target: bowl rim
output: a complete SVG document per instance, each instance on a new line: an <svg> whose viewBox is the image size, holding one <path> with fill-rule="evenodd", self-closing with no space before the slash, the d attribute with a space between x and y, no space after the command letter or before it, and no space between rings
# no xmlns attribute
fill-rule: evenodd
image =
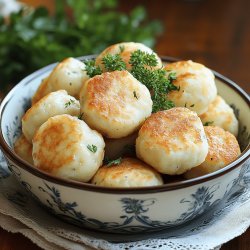
<svg viewBox="0 0 250 250"><path fill-rule="evenodd" d="M31 165L15 154L14 150L8 145L3 136L2 127L2 117L6 106L15 94L16 90L26 85L39 76L53 68L58 63L54 63L40 69L29 75L19 82L5 97L2 101L0 107L0 147L3 153L8 156L9 159L18 166L41 179L60 185L77 189L101 193L124 194L140 194L155 193L175 190L192 186L212 180L228 173L242 165L250 156L250 143L237 159L223 168L212 173L202 176L187 180L182 180L164 184L159 186L143 187L131 187L127 188L107 187L97 186L89 183L85 183L68 179L63 179L61 178L35 168ZM215 71L212 70L216 78L238 93L247 104L250 110L250 97L244 90L231 80ZM167 56L161 56L162 61L168 63L179 61L182 60ZM87 56L78 57L77 59L84 60L92 59L96 57L96 55L89 55Z"/></svg>

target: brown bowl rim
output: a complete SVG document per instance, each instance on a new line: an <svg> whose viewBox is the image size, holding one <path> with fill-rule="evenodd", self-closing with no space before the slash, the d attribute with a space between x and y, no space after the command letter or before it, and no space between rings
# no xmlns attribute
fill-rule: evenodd
<svg viewBox="0 0 250 250"><path fill-rule="evenodd" d="M35 78L47 71L51 69L56 63L47 66L38 70L26 77L15 86L6 96L3 100L0 107L0 121L1 125L0 132L0 145L1 149L6 156L13 162L18 166L32 174L42 179L53 183L72 188L89 191L101 193L122 194L140 194L155 193L175 190L192 186L202 183L206 182L219 177L239 167L249 158L250 154L250 143L237 159L222 169L210 174L188 180L183 180L169 183L158 186L148 187L115 188L108 187L96 186L92 184L79 182L74 180L64 179L57 177L43 171L39 170L35 168L30 164L26 162L17 155L15 153L11 147L9 147L7 143L4 139L2 132L2 115L4 111L6 106L10 100L14 95L16 89L20 87L21 84L26 85L32 81ZM240 87L235 83L226 77L212 70L216 77L218 79L237 92L248 105L250 110L250 98L248 94ZM162 62L173 62L181 60L172 57L166 56L161 56ZM86 56L77 58L81 60L91 59L96 57L95 55Z"/></svg>

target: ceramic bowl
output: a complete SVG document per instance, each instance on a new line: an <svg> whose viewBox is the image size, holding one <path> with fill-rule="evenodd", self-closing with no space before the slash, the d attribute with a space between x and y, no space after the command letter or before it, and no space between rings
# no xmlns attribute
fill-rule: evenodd
<svg viewBox="0 0 250 250"><path fill-rule="evenodd" d="M29 106L31 98L43 78L49 74L56 64L53 64L39 70L25 78L15 87L9 93L2 102L0 107L1 125L0 145L10 170L34 198L50 211L62 219L86 228L115 233L149 232L164 229L182 224L195 218L220 203L243 174L244 167L250 154L250 98L242 89L230 80L215 72L218 92L234 109L240 123L239 141L241 145L242 153L239 158L222 169L210 174L189 180L176 181L156 187L128 188L110 188L100 187L85 183L61 179L44 172L40 171L21 159L13 150L13 144L20 134L21 130L21 118ZM167 63L175 60L173 59L166 57L162 59ZM91 57L84 57L80 59L86 59Z"/></svg>

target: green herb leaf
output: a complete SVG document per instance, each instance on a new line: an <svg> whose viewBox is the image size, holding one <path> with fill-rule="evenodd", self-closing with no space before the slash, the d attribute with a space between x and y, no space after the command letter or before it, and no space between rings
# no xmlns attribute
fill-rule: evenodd
<svg viewBox="0 0 250 250"><path fill-rule="evenodd" d="M165 94L160 94L156 97L158 98L152 98L153 102L153 106L152 111L153 113L163 110L167 110L172 108L175 107L174 103L172 101L168 100Z"/></svg>
<svg viewBox="0 0 250 250"><path fill-rule="evenodd" d="M91 152L96 153L97 149L97 146L96 146L92 144L93 145L88 145L87 147Z"/></svg>
<svg viewBox="0 0 250 250"><path fill-rule="evenodd" d="M135 90L134 92L133 90L133 94L136 99L138 99L138 97Z"/></svg>
<svg viewBox="0 0 250 250"><path fill-rule="evenodd" d="M205 126L209 126L213 124L215 122L211 121L207 121L209 122L206 122L202 125Z"/></svg>
<svg viewBox="0 0 250 250"><path fill-rule="evenodd" d="M196 104L192 104L191 106L190 104L190 107L194 107L195 105Z"/></svg>
<svg viewBox="0 0 250 250"><path fill-rule="evenodd" d="M119 158L114 160L110 160L106 165L108 167L114 165L119 165L121 163L122 159L122 157Z"/></svg>
<svg viewBox="0 0 250 250"><path fill-rule="evenodd" d="M121 54L110 55L112 54L108 54L103 57L102 62L103 63L106 70L109 71L113 71L117 70L121 71L122 70L126 70L126 64L122 59L120 55Z"/></svg>
<svg viewBox="0 0 250 250"><path fill-rule="evenodd" d="M155 54L148 54L139 50L138 50L131 53L130 63L132 66L131 72L134 77L148 88L151 93L151 95L153 102L153 112L157 112L157 111L169 109L174 107L174 103L168 100L167 95L170 91L179 89L172 83L176 78L176 74L173 72L168 73L164 68L159 69L155 69L149 66L157 66L157 60Z"/></svg>
<svg viewBox="0 0 250 250"><path fill-rule="evenodd" d="M94 77L94 76L102 74L102 68L101 70L100 66L96 66L95 64L95 60L86 60L88 61L84 61L85 65L86 65L85 69L87 73L88 76L90 77Z"/></svg>
<svg viewBox="0 0 250 250"><path fill-rule="evenodd" d="M139 50L135 50L131 55L129 62L132 66L149 66L153 67L157 66L158 61L154 53L150 54L146 52Z"/></svg>
<svg viewBox="0 0 250 250"><path fill-rule="evenodd" d="M71 100L66 103L65 104L65 108L68 108L70 105L75 103L75 100L71 99L69 99Z"/></svg>
<svg viewBox="0 0 250 250"><path fill-rule="evenodd" d="M82 120L83 116L83 113L80 113L78 117L79 120Z"/></svg>
<svg viewBox="0 0 250 250"><path fill-rule="evenodd" d="M56 61L60 61L67 57L76 57L82 55L97 54L110 45L123 41L131 41L140 42L150 47L155 45L157 35L162 32L162 25L156 21L149 21L144 7L135 8L129 13L121 13L118 9L118 0L97 1L87 0L73 0L59 1L55 1L55 11L51 14L45 7L38 7L31 11L27 11L25 7L19 12L11 14L7 21L0 17L0 57L5 59L0 61L1 77L0 81L1 91L6 91L10 84L14 85L30 73L38 69ZM66 15L65 10L70 10L71 15ZM95 71L94 76L98 73Z"/></svg>

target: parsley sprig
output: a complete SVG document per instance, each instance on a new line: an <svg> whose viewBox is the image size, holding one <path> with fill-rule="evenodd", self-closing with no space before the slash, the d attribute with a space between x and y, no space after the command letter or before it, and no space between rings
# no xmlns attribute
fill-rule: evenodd
<svg viewBox="0 0 250 250"><path fill-rule="evenodd" d="M88 150L92 152L92 153L96 153L97 149L97 146L92 144L93 145L87 145Z"/></svg>
<svg viewBox="0 0 250 250"><path fill-rule="evenodd" d="M138 66L132 66L132 68L131 72L135 78L145 85L149 90L151 93L151 95L153 103L153 112L157 112L157 111L169 109L173 107L174 107L174 103L171 101L167 99L167 95L170 91L174 90L178 90L178 86L177 88L173 83L173 82L176 78L174 73L173 72L167 75L167 74L166 70L162 68L160 69L150 69L143 66L139 64L136 65ZM138 59L136 60L140 60L140 56L136 58Z"/></svg>
<svg viewBox="0 0 250 250"><path fill-rule="evenodd" d="M102 74L102 68L101 70L100 66L95 65L95 60L86 60L88 61L84 61L85 65L86 65L85 69L88 75L88 76L93 77L96 75L98 75Z"/></svg>
<svg viewBox="0 0 250 250"><path fill-rule="evenodd" d="M146 52L139 50L135 50L131 55L129 62L132 66L132 67L141 66L148 66L153 67L157 66L157 64L158 62L156 57L155 54L152 53L150 54Z"/></svg>
<svg viewBox="0 0 250 250"><path fill-rule="evenodd" d="M113 54L108 54L103 57L102 62L104 65L106 70L109 71L113 71L117 70L121 71L122 70L126 70L126 66L125 62L124 62L119 54L111 55Z"/></svg>
<svg viewBox="0 0 250 250"><path fill-rule="evenodd" d="M153 53L149 53L139 50L137 50L132 53L131 54L129 62L131 66L130 72L135 78L146 86L150 91L153 103L153 107L152 111L155 112L162 110L166 110L174 107L174 103L167 98L167 94L171 91L180 89L172 83L176 80L176 76L175 72L170 72L162 68L155 68L158 63L156 55ZM114 55L108 54L103 57L102 62L106 70L106 71L125 70L129 70L126 68L126 64L119 53ZM86 66L87 74L91 77L103 73L100 67L96 65L94 61L88 61ZM136 99L138 99L138 95L134 90L133 94Z"/></svg>
<svg viewBox="0 0 250 250"><path fill-rule="evenodd" d="M112 160L108 160L108 161L106 165L108 167L112 166L113 165L119 165L121 163L122 159L122 157L119 157L119 158Z"/></svg>
<svg viewBox="0 0 250 250"><path fill-rule="evenodd" d="M69 99L71 100L65 103L65 108L68 108L70 105L75 103L75 100L71 99Z"/></svg>
<svg viewBox="0 0 250 250"><path fill-rule="evenodd" d="M215 122L212 121L208 121L204 123L203 126L209 126L213 124Z"/></svg>

